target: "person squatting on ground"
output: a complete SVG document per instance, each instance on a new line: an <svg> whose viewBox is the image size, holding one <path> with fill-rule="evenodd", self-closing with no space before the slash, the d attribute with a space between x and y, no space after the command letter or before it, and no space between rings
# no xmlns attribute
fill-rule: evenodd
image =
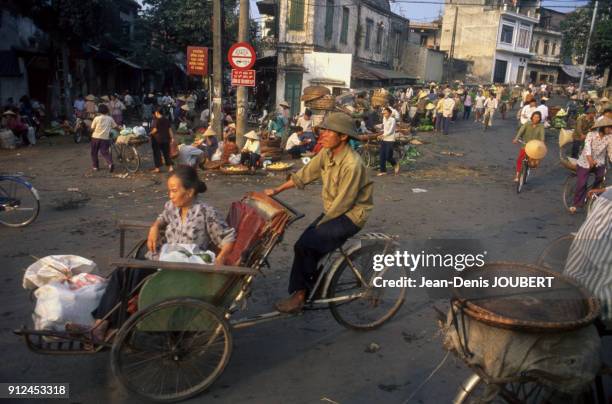
<svg viewBox="0 0 612 404"><path fill-rule="evenodd" d="M294 257L288 290L291 296L275 304L276 309L281 312L292 313L302 310L308 291L313 288L317 273L317 263L325 255L341 246L365 225L373 206L373 185L367 170L358 154L348 144L349 137L358 139L358 134L351 117L343 113L335 112L327 116L319 127L320 138L325 148L297 173L292 174L289 180L276 188L264 190L267 195L271 196L295 187L302 189L308 184L318 179L322 179L322 196L324 211L303 233L294 246Z"/></svg>

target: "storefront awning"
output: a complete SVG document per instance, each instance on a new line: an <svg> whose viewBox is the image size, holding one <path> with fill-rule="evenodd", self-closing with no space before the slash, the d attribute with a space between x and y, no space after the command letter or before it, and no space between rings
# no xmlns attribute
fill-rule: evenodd
<svg viewBox="0 0 612 404"><path fill-rule="evenodd" d="M562 65L561 68L565 74L566 74L571 77L576 78L580 78L582 71L583 70L581 66L571 65Z"/></svg>
<svg viewBox="0 0 612 404"><path fill-rule="evenodd" d="M399 71L366 65L362 63L353 63L351 78L368 81L395 80L416 80L416 77L411 76L403 72Z"/></svg>
<svg viewBox="0 0 612 404"><path fill-rule="evenodd" d="M142 67L126 59L120 57L116 57L117 61L118 61L131 67L137 69L141 69L142 71Z"/></svg>

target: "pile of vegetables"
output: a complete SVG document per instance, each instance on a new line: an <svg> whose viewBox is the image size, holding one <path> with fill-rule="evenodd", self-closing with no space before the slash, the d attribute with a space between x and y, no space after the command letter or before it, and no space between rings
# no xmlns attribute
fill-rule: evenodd
<svg viewBox="0 0 612 404"><path fill-rule="evenodd" d="M565 129L567 126L567 124L564 118L560 117L555 117L554 119L553 117L552 124L553 128L560 129Z"/></svg>
<svg viewBox="0 0 612 404"><path fill-rule="evenodd" d="M430 124L422 124L416 128L417 131L424 132L432 131L434 130L434 126Z"/></svg>

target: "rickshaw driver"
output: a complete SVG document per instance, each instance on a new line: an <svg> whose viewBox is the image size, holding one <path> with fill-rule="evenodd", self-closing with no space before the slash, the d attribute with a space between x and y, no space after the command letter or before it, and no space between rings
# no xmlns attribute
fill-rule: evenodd
<svg viewBox="0 0 612 404"><path fill-rule="evenodd" d="M373 207L373 184L360 157L348 144L349 138L360 139L351 117L343 113L336 112L328 115L319 127L319 137L324 149L319 153L304 167L290 176L289 180L276 188L264 190L267 195L271 196L295 187L302 189L308 184L318 179L322 179L322 198L324 211L303 233L294 246L294 256L288 290L291 296L276 303L275 307L278 311L286 313L296 313L303 309L308 290L312 289L316 277L318 261L328 253L340 247L364 226Z"/></svg>

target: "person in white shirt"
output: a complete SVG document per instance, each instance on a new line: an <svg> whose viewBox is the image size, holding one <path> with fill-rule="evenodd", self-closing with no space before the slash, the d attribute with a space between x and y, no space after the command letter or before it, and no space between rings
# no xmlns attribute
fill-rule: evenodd
<svg viewBox="0 0 612 404"><path fill-rule="evenodd" d="M484 103L486 99L482 93L481 91L478 91L477 95L474 101L475 101L475 121L473 122L480 122L484 113Z"/></svg>
<svg viewBox="0 0 612 404"><path fill-rule="evenodd" d="M134 104L134 100L132 96L130 95L128 91L125 91L124 96L123 102L127 108L131 108Z"/></svg>
<svg viewBox="0 0 612 404"><path fill-rule="evenodd" d="M112 158L109 151L111 143L110 138L110 130L118 127L113 118L109 114L109 109L107 105L101 104L98 109L99 115L94 118L91 125L92 133L90 146L92 163L92 169L96 172L99 168L98 153L100 153L107 163L109 171L112 172L113 168Z"/></svg>
<svg viewBox="0 0 612 404"><path fill-rule="evenodd" d="M76 117L80 117L85 109L85 101L82 94L80 94L76 100L75 100L73 105L75 112Z"/></svg>
<svg viewBox="0 0 612 404"><path fill-rule="evenodd" d="M487 126L490 127L492 126L493 116L498 106L498 102L496 96L495 98L495 93L491 92L489 95L489 98L486 99L484 103L485 112L484 116L485 130Z"/></svg>
<svg viewBox="0 0 612 404"><path fill-rule="evenodd" d="M405 99L408 100L412 99L412 98L414 94L414 89L413 91L412 87L408 87L406 90L405 95Z"/></svg>
<svg viewBox="0 0 612 404"><path fill-rule="evenodd" d="M256 132L252 130L244 135L244 138L247 139L241 151L241 157L240 164L245 164L251 171L255 171L257 164L260 159L260 145L259 136Z"/></svg>
<svg viewBox="0 0 612 404"><path fill-rule="evenodd" d="M400 166L400 162L394 159L393 154L396 137L396 121L394 117L392 117L392 111L390 107L385 107L383 110L383 133L378 138L380 142L380 171L376 176L383 176L387 174L386 169L387 161L394 166L395 175L399 174Z"/></svg>
<svg viewBox="0 0 612 404"><path fill-rule="evenodd" d="M540 106L537 106L536 110L541 112L542 119L542 123L545 123L548 119L549 114L549 110L545 102L549 99L546 97L542 97Z"/></svg>
<svg viewBox="0 0 612 404"><path fill-rule="evenodd" d="M202 126L207 127L210 119L210 109L207 107L205 107L203 111L202 111L200 115L200 119Z"/></svg>
<svg viewBox="0 0 612 404"><path fill-rule="evenodd" d="M401 121L401 119L399 111L398 111L390 105L387 105L387 109L388 107L391 111L391 116L395 119L396 123Z"/></svg>
<svg viewBox="0 0 612 404"><path fill-rule="evenodd" d="M520 124L523 125L528 122L530 122L532 114L537 110L536 102L535 98L529 98L528 103L521 108L519 115Z"/></svg>
<svg viewBox="0 0 612 404"><path fill-rule="evenodd" d="M455 100L452 98L450 93L446 93L444 98L442 102L442 132L444 135L448 135L450 122L453 116L453 112L455 105Z"/></svg>
<svg viewBox="0 0 612 404"><path fill-rule="evenodd" d="M312 114L311 110L307 109L306 109L303 115L298 118L297 122L297 126L303 127L302 128L304 133L311 134L313 133L313 127Z"/></svg>
<svg viewBox="0 0 612 404"><path fill-rule="evenodd" d="M286 144L285 149L294 159L301 157L301 155L307 151L306 145L310 143L310 139L304 137L304 129L300 126L295 127L295 132L290 135L288 139Z"/></svg>

